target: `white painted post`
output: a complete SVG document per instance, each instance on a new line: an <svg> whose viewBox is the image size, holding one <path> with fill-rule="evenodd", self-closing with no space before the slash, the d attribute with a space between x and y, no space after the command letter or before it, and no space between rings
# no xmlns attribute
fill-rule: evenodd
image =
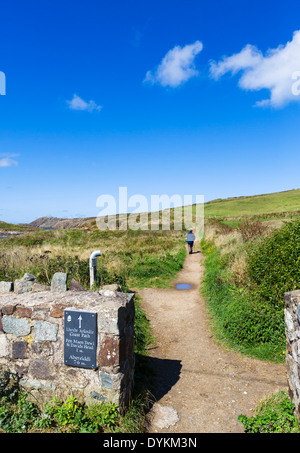
<svg viewBox="0 0 300 453"><path fill-rule="evenodd" d="M97 256L101 256L101 251L99 250L95 251L90 255L89 263L90 273L90 287L91 289L93 285L96 280L97 274Z"/></svg>

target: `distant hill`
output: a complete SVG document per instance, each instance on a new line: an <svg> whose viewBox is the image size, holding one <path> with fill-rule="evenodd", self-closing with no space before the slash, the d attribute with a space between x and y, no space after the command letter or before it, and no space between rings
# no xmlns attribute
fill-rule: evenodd
<svg viewBox="0 0 300 453"><path fill-rule="evenodd" d="M92 223L95 222L95 218L80 218L68 219L52 217L39 217L28 225L36 228L53 229L57 229L80 228L90 228Z"/></svg>
<svg viewBox="0 0 300 453"><path fill-rule="evenodd" d="M280 215L296 214L300 215L300 189L296 189L287 191L268 194L227 198L214 200L204 203L204 207L205 217L227 217L235 218L247 216L269 216L273 214ZM68 219L52 217L40 217L26 226L37 228L61 229L78 228L85 228L89 229L96 226L95 218L80 218ZM194 205L190 208L194 210Z"/></svg>

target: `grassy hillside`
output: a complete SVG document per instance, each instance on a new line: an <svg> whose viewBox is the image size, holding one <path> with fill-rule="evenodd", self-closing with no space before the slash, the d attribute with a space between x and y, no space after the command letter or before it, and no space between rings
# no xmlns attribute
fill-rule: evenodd
<svg viewBox="0 0 300 453"><path fill-rule="evenodd" d="M261 216L273 214L279 214L281 217L283 213L294 213L298 212L300 216L300 189L297 190L247 197L232 198L224 200L217 200L209 202L205 204L205 217L231 217L254 216Z"/></svg>
<svg viewBox="0 0 300 453"><path fill-rule="evenodd" d="M300 189L297 189L289 191L267 194L258 195L215 200L204 203L204 210L205 218L210 218L214 217L219 218L235 218L259 216L259 217L266 218L271 216L276 217L280 217L292 215L300 215ZM195 213L195 204L189 208Z"/></svg>
<svg viewBox="0 0 300 453"><path fill-rule="evenodd" d="M13 224L8 223L1 221L0 222L0 231L4 232L11 231L22 231L22 232L27 230L28 231L35 229L25 226Z"/></svg>

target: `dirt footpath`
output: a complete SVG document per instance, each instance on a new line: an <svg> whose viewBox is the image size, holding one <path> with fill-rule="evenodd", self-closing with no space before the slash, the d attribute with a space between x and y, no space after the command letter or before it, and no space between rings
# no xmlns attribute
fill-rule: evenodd
<svg viewBox="0 0 300 453"><path fill-rule="evenodd" d="M287 389L287 382L285 365L272 364L248 358L216 345L209 330L209 324L204 301L199 292L200 284L203 273L203 258L200 252L187 256L184 267L178 276L173 289L145 289L139 292L143 300L142 304L151 323L157 342L155 347L151 351L151 362L157 373L156 383L153 392L157 402L153 408L150 433L244 433L243 426L236 418L241 414L252 416L257 402L272 393ZM192 285L192 289L186 290L175 289L176 283L187 283Z"/></svg>

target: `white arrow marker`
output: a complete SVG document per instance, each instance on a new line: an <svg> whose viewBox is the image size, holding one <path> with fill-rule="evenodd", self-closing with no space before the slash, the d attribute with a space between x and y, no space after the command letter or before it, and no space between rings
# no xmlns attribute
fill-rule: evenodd
<svg viewBox="0 0 300 453"><path fill-rule="evenodd" d="M81 328L81 323L82 319L81 314L78 319L79 321L79 328Z"/></svg>

